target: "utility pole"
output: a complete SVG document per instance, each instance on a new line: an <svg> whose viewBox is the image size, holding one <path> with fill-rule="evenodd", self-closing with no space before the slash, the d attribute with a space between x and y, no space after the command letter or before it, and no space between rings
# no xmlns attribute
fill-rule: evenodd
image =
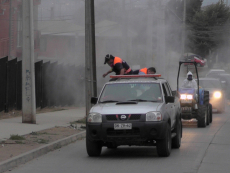
<svg viewBox="0 0 230 173"><path fill-rule="evenodd" d="M182 53L182 57L184 55L185 51L185 42L186 28L186 0L184 0L184 7L183 18L183 22L182 37L182 51L181 49Z"/></svg>
<svg viewBox="0 0 230 173"><path fill-rule="evenodd" d="M9 54L8 58L11 59L12 43L13 45L12 36L12 12L13 12L12 8L13 10L12 5L12 0L10 0L10 10L9 25Z"/></svg>
<svg viewBox="0 0 230 173"><path fill-rule="evenodd" d="M123 14L122 23L122 39L121 37L122 43L122 55L121 55L126 61L128 60L127 56L128 58L127 50L128 48L127 43L128 37L129 39L128 35L127 22L128 22L127 19L127 14L125 0L123 0L122 2L122 6L121 10L122 9L121 13Z"/></svg>
<svg viewBox="0 0 230 173"><path fill-rule="evenodd" d="M91 37L92 43L91 41L92 47L91 57L92 61L92 76L93 80L92 82L93 92L93 96L96 97L97 97L97 81L96 64L96 49L95 45L96 47L95 38L95 19L94 4L94 0L91 0L90 13L91 11L91 25L90 23L91 31Z"/></svg>
<svg viewBox="0 0 230 173"><path fill-rule="evenodd" d="M165 27L165 1L163 0L158 0L157 9L156 8L157 14L157 26L156 24L157 30L157 47L156 51L157 59L157 66L155 65L153 66L156 66L157 73L160 73L164 78L168 77L166 75L166 52L166 47Z"/></svg>
<svg viewBox="0 0 230 173"><path fill-rule="evenodd" d="M95 40L95 27L94 8L94 0L85 0L85 84L86 104L86 116L87 116L91 107L91 97L94 96L94 97L97 96L97 88L96 69L96 59Z"/></svg>
<svg viewBox="0 0 230 173"><path fill-rule="evenodd" d="M147 34L146 37L147 37L146 42L146 64L152 64L154 67L156 62L154 62L153 57L154 59L153 50L153 28L154 24L153 26L154 15L153 4L154 2L151 0L148 2L147 17L147 26L146 31L147 29L146 34Z"/></svg>
<svg viewBox="0 0 230 173"><path fill-rule="evenodd" d="M34 33L33 12L33 1L31 0L23 0L22 3L22 26L23 30L22 31L23 36L22 45L23 43L22 50L22 114L23 112L22 119L22 123L27 123L36 124L36 120L35 95L35 77L34 70L35 72L34 65Z"/></svg>

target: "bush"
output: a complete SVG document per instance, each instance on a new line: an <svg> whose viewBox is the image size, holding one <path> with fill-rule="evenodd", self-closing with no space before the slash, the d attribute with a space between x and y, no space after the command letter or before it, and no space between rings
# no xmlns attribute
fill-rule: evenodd
<svg viewBox="0 0 230 173"><path fill-rule="evenodd" d="M22 136L19 136L18 134L16 135L12 135L10 136L10 140L24 140L26 139Z"/></svg>

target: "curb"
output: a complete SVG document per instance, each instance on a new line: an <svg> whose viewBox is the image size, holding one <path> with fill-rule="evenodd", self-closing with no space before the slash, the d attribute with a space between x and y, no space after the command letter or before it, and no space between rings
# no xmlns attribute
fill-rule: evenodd
<svg viewBox="0 0 230 173"><path fill-rule="evenodd" d="M8 171L15 167L25 163L43 155L49 152L60 148L76 141L86 136L86 131L84 131L62 139L60 139L44 146L34 149L23 154L19 155L15 157L2 162L1 164L0 162L0 173L2 173L6 171Z"/></svg>

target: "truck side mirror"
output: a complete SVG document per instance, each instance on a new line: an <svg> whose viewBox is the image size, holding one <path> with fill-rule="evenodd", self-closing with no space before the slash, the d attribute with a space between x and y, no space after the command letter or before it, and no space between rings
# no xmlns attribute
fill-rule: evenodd
<svg viewBox="0 0 230 173"><path fill-rule="evenodd" d="M172 95L175 97L179 97L179 95L177 91L172 91Z"/></svg>
<svg viewBox="0 0 230 173"><path fill-rule="evenodd" d="M175 99L175 97L173 96L166 96L165 99L166 103L174 103Z"/></svg>
<svg viewBox="0 0 230 173"><path fill-rule="evenodd" d="M98 100L98 98L96 97L91 97L91 104L96 104Z"/></svg>

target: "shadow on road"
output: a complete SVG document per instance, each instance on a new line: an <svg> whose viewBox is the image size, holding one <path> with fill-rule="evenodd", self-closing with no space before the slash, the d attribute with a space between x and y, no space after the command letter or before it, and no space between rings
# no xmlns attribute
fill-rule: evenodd
<svg viewBox="0 0 230 173"><path fill-rule="evenodd" d="M150 158L148 157L155 158L153 157L159 158L157 154L156 147L138 147L134 146L132 147L119 147L116 149L111 149L103 148L102 153L100 157L101 158L126 158L131 159L140 158Z"/></svg>

